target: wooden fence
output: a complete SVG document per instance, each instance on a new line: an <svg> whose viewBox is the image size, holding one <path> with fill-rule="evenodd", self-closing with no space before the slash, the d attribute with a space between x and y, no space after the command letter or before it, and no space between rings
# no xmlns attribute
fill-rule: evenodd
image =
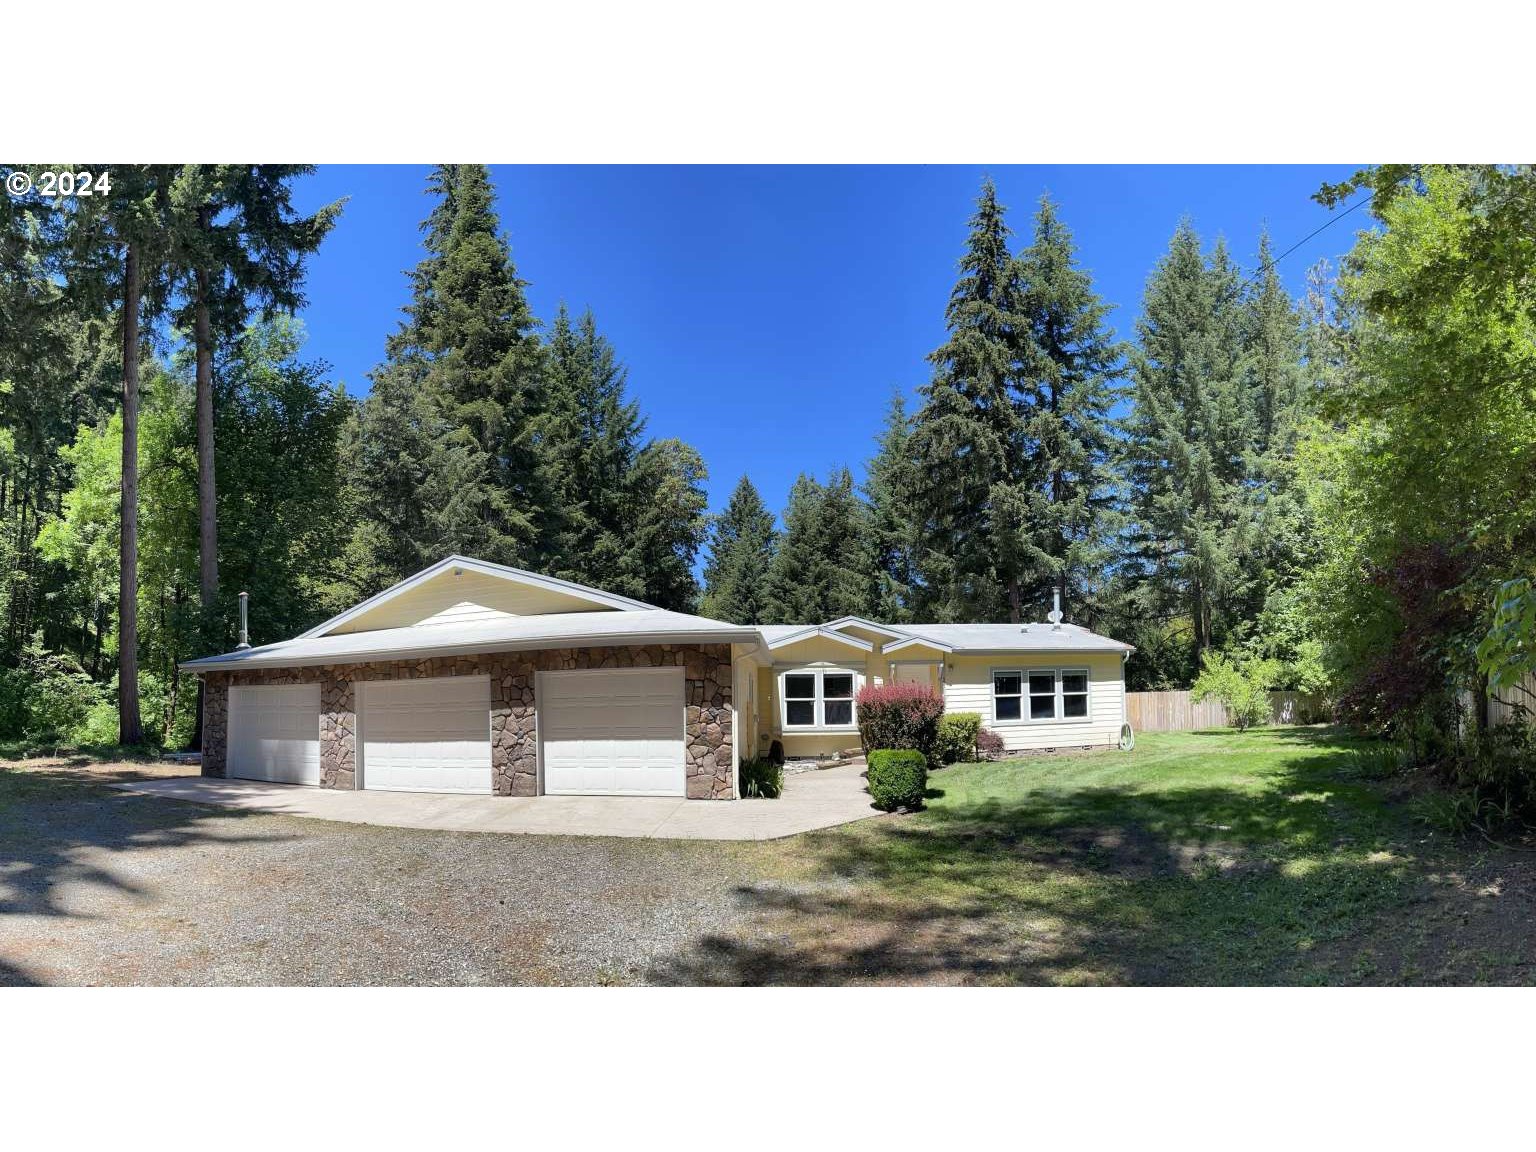
<svg viewBox="0 0 1536 1152"><path fill-rule="evenodd" d="M1197 703L1193 701L1191 691L1126 692L1126 717L1136 732L1180 731L1228 726L1227 710L1219 700L1210 699ZM1321 700L1306 693L1288 692L1270 692L1271 712L1269 724L1313 723L1321 720Z"/></svg>

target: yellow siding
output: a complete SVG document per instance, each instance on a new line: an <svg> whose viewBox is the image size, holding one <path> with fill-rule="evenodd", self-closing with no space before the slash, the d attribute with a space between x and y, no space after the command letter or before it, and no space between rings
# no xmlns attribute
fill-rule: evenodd
<svg viewBox="0 0 1536 1152"><path fill-rule="evenodd" d="M506 578L466 570L460 576L445 572L369 610L333 629L331 635L423 624L441 613L459 623L491 619L505 615L523 616L604 610L605 606L571 594L531 586Z"/></svg>
<svg viewBox="0 0 1536 1152"><path fill-rule="evenodd" d="M1074 656L950 656L946 670L945 703L948 712L978 712L984 725L998 733L1009 750L1074 747L1117 743L1124 718L1123 661L1117 653ZM1036 669L1085 668L1089 671L1089 715L1086 720L1042 722L994 720L990 677L993 669Z"/></svg>

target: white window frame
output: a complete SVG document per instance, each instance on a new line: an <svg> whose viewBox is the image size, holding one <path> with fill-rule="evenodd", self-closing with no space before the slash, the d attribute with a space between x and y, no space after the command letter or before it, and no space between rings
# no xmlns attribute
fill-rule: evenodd
<svg viewBox="0 0 1536 1152"><path fill-rule="evenodd" d="M989 685L992 713L993 725L1018 726L1049 724L1084 724L1092 721L1093 681L1090 669L1081 666L1066 665L1046 667L997 666L989 670ZM1018 719L1003 720L997 719L997 703L996 680L999 675L1017 675L1020 680L1020 715ZM1029 678L1031 674L1038 675L1051 674L1053 681L1053 714L1049 717L1034 718L1030 714L1030 701ZM1065 715L1064 677L1068 675L1081 675L1085 678L1086 692L1071 694L1085 697L1085 712L1083 716L1070 717Z"/></svg>
<svg viewBox="0 0 1536 1152"><path fill-rule="evenodd" d="M778 673L779 721L782 733L856 732L858 727L857 696L862 680L861 674L850 668L826 666L787 667ZM785 683L788 676L812 676L815 681L815 694L812 698L814 722L810 725L790 723L788 719L789 699L785 690ZM849 698L851 722L847 724L828 725L825 721L825 698L824 678L828 675L845 675L851 678L852 685ZM799 697L798 702L809 698Z"/></svg>

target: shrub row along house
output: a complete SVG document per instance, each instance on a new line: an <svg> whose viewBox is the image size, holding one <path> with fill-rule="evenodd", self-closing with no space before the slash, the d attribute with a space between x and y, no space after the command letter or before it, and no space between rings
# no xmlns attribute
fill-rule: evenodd
<svg viewBox="0 0 1536 1152"><path fill-rule="evenodd" d="M940 690L948 710L977 712L1011 749L1114 744L1124 721L1123 665L1131 647L1069 624L948 624L888 626L852 617L806 626L741 626L675 612L585 586L459 556L451 556L293 639L186 662L205 683L203 774L327 787L532 796L543 794L738 797L738 764L767 752L776 739L791 758L831 754L858 745L856 694L865 683L914 681Z"/></svg>

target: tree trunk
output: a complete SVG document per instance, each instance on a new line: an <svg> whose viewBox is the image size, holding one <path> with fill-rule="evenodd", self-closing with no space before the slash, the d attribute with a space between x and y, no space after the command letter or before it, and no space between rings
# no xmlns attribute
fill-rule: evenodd
<svg viewBox="0 0 1536 1152"><path fill-rule="evenodd" d="M212 341L208 302L209 275L206 269L198 268L195 279L196 293L194 324L196 352L196 439L198 470L199 534L199 598L205 627L216 607L218 583L214 416L212 377ZM190 748L201 749L203 714L203 685L199 679L195 726ZM205 208L200 212L199 225L206 230L209 225L209 210Z"/></svg>
<svg viewBox="0 0 1536 1152"><path fill-rule="evenodd" d="M212 378L212 341L208 302L209 273L200 268L196 274L195 336L196 352L196 445L198 466L199 518L199 583L200 603L206 614L213 609L218 591L214 418ZM203 209L202 226L207 228L207 210Z"/></svg>
<svg viewBox="0 0 1536 1152"><path fill-rule="evenodd" d="M123 361L123 433L122 458L119 619L119 743L126 745L143 744L137 676L137 533L138 464L137 449L139 388L139 317L140 295L138 255L132 243L127 246L124 267L122 355Z"/></svg>
<svg viewBox="0 0 1536 1152"><path fill-rule="evenodd" d="M1015 624L1022 623L1022 603L1021 590L1017 580L1011 580L1008 587L1009 601L1010 621Z"/></svg>

